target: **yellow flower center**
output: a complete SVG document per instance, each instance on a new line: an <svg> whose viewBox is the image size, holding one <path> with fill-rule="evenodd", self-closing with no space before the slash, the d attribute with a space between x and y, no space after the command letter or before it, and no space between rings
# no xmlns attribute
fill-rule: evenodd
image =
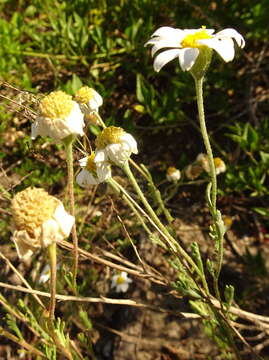
<svg viewBox="0 0 269 360"><path fill-rule="evenodd" d="M28 187L28 188L16 194L11 203L11 210L16 228L18 230L26 230L30 235L34 235L34 230L46 221L52 217L55 211L59 204L59 201L55 197L51 196L44 190L40 188L34 188Z"/></svg>
<svg viewBox="0 0 269 360"><path fill-rule="evenodd" d="M125 133L123 129L119 127L111 126L106 128L96 137L95 144L97 149L102 149L106 147L107 145L120 143L121 142L121 138L124 134Z"/></svg>
<svg viewBox="0 0 269 360"><path fill-rule="evenodd" d="M42 99L39 106L42 116L47 117L53 119L62 118L66 118L70 113L73 108L74 104L74 103L71 96L67 94L62 91L56 91L51 93Z"/></svg>
<svg viewBox="0 0 269 360"><path fill-rule="evenodd" d="M116 281L117 285L121 285L121 284L125 283L125 278L124 278L120 275L119 275Z"/></svg>
<svg viewBox="0 0 269 360"><path fill-rule="evenodd" d="M182 40L181 44L183 48L187 48L185 47L192 48L198 48L204 46L204 45L198 43L199 40L208 39L213 38L213 36L209 35L206 30L204 26L202 26L202 28L193 34L186 35L186 37Z"/></svg>
<svg viewBox="0 0 269 360"><path fill-rule="evenodd" d="M178 170L174 167L168 167L167 172L168 175L171 175L177 171Z"/></svg>
<svg viewBox="0 0 269 360"><path fill-rule="evenodd" d="M214 158L214 163L216 168L224 166L222 165L224 164L222 159L218 157Z"/></svg>
<svg viewBox="0 0 269 360"><path fill-rule="evenodd" d="M94 161L95 155L95 153L93 152L88 156L87 160L86 169L91 173L95 174L96 172L96 165Z"/></svg>
<svg viewBox="0 0 269 360"><path fill-rule="evenodd" d="M85 104L89 102L94 96L94 89L88 87L88 86L84 86L78 90L75 95L75 99L78 103Z"/></svg>

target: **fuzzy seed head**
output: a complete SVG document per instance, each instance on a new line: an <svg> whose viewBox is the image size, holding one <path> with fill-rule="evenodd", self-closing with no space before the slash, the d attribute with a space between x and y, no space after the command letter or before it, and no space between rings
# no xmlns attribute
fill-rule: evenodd
<svg viewBox="0 0 269 360"><path fill-rule="evenodd" d="M94 89L91 88L87 86L84 86L78 90L75 95L75 99L78 103L85 104L89 102L93 97L94 99L95 93Z"/></svg>
<svg viewBox="0 0 269 360"><path fill-rule="evenodd" d="M97 137L95 141L96 148L98 149L102 149L111 144L116 144L121 143L121 138L124 134L125 132L122 128L113 126L111 126L106 128L97 136Z"/></svg>
<svg viewBox="0 0 269 360"><path fill-rule="evenodd" d="M42 116L52 119L66 118L70 113L74 106L74 103L71 96L67 94L62 91L56 91L51 93L42 99L39 106Z"/></svg>
<svg viewBox="0 0 269 360"><path fill-rule="evenodd" d="M16 194L11 203L11 209L15 226L17 230L26 230L29 235L34 235L34 230L44 223L46 221L52 217L55 211L59 204L59 201L55 197L51 196L44 190L40 188L34 188L28 187L28 188Z"/></svg>

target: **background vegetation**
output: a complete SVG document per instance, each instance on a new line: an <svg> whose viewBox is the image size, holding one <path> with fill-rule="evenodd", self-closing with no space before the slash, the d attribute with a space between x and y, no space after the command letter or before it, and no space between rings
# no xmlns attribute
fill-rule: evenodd
<svg viewBox="0 0 269 360"><path fill-rule="evenodd" d="M101 113L107 125L121 126L137 138L139 145L139 160L149 167L156 182L161 184L165 178L165 169L172 165L182 169L196 158L197 154L204 151L197 124L195 97L190 75L182 72L176 62L169 63L159 74L154 73L149 50L143 46L155 29L163 25L184 28L197 28L202 25L219 30L229 27L237 29L246 38L246 48L238 53L234 62L226 64L215 55L208 73L205 90L205 104L208 124L215 155L221 157L227 165L227 172L220 177L220 203L227 215L233 219L239 233L243 235L249 229L257 242L255 255L246 250L243 254L244 271L251 268L255 274L254 285L249 292L254 293L267 272L265 259L261 255L267 245L268 216L269 134L268 100L269 94L268 62L269 52L268 48L269 32L268 22L269 4L267 0L254 1L242 0L231 1L185 0L76 0L72 1L38 0L0 0L0 76L1 80L0 129L0 157L2 173L0 177L0 185L3 193L1 209L0 230L3 253L8 253L10 245L9 212L6 197L30 185L45 187L51 194L62 194L64 190L64 175L63 154L60 147L40 138L32 144L30 137L30 125L37 107L38 99L44 94L57 89L63 89L72 95L83 83L93 87L105 98ZM102 236L117 249L124 252L129 246L127 240L122 238L117 221L100 219L94 212L85 216L78 210L79 221L85 249L89 249L94 245L98 246ZM101 270L95 267L87 278L80 279L82 294L95 294ZM183 192L191 203L198 202L203 208L204 200L200 186L183 186ZM95 200L94 205L102 204L104 214L110 211L110 204L99 191ZM81 190L77 188L77 195L84 211L88 205ZM178 200L176 196L170 203L173 209ZM89 129L95 134L98 130L93 124ZM244 304L247 297L241 296L240 301Z"/></svg>

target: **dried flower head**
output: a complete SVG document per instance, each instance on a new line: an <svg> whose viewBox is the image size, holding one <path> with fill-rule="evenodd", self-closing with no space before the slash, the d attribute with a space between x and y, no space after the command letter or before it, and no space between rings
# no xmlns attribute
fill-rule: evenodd
<svg viewBox="0 0 269 360"><path fill-rule="evenodd" d="M33 139L39 135L44 136L49 136L56 140L60 140L70 135L84 135L83 129L84 125L83 115L78 104L72 100L72 97L62 91L56 91L51 93L42 99L39 106L39 110L40 114L32 125L31 134Z"/></svg>
<svg viewBox="0 0 269 360"><path fill-rule="evenodd" d="M194 180L200 176L203 171L203 168L198 164L194 164L196 163L188 165L185 169L185 174L188 179L193 180Z"/></svg>
<svg viewBox="0 0 269 360"><path fill-rule="evenodd" d="M74 217L68 214L65 210L61 201L50 195L44 190L40 188L34 188L30 187L15 195L11 203L11 209L15 230L12 237L16 247L19 257L25 260L29 259L35 250L40 248L44 248L55 242L59 241L68 236L74 223Z"/></svg>

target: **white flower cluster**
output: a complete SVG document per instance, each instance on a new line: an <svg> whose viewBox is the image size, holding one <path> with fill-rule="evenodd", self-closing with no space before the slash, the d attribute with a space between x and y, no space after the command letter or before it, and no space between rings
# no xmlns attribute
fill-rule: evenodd
<svg viewBox="0 0 269 360"><path fill-rule="evenodd" d="M32 126L31 135L34 140L38 135L49 136L57 141L61 141L71 135L84 135L85 119L96 115L96 122L98 125L98 112L99 108L103 103L102 97L94 89L84 86L77 91L73 100L71 96L61 91L55 91L44 97L40 103L39 110L39 115ZM132 153L138 153L136 140L129 134L125 132L122 128L111 126L104 129L96 138L96 151L78 161L82 168L81 172L77 175L76 180L80 186L86 188L92 185L96 185L107 180L111 177L111 165L123 166L130 157Z"/></svg>

